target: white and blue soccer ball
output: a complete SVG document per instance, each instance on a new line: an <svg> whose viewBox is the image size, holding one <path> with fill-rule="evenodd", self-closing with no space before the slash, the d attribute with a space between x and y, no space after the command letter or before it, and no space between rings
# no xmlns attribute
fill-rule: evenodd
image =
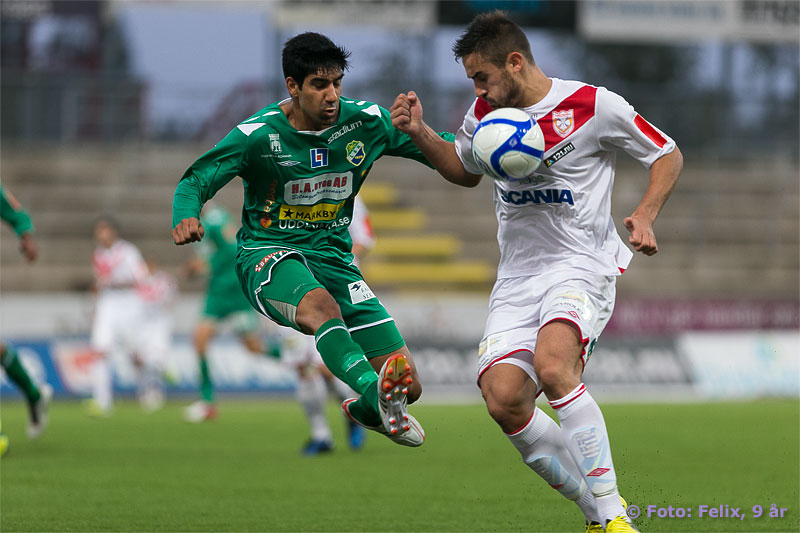
<svg viewBox="0 0 800 533"><path fill-rule="evenodd" d="M544 136L539 124L525 112L516 108L500 108L485 115L480 121L473 134L471 149L475 160L485 173L498 180L511 181L521 180L532 175L541 163L545 147Z"/></svg>

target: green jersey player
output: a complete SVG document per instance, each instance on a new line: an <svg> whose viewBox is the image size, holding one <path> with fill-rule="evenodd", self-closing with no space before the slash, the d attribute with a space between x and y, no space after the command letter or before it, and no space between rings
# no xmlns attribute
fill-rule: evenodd
<svg viewBox="0 0 800 533"><path fill-rule="evenodd" d="M201 218L205 233L205 239L201 244L198 255L187 265L190 273L207 272L208 278L203 315L192 335L200 369L200 399L187 407L184 412L184 420L195 423L213 419L217 416L213 383L209 363L206 355L209 343L216 333L218 324L228 321L245 346L252 354L261 354L262 344L259 335L259 318L241 290L235 268L236 257L238 250L236 238L237 225L234 218L220 206L209 204L205 208Z"/></svg>
<svg viewBox="0 0 800 533"><path fill-rule="evenodd" d="M268 106L244 121L186 171L175 192L173 207L173 237L176 245L201 240L205 231L198 218L201 206L236 175L243 180L244 198L236 269L243 290L252 306L276 322L314 336L325 365L338 377L361 395L357 400L347 400L343 405L346 414L364 426L385 434L400 445L419 446L424 442L424 432L405 407L422 393L412 358L391 316L365 283L358 268L354 266L348 226L352 217L354 199L377 158L387 154L428 162L407 136L393 128L388 111L373 103L348 99L340 95L349 53L318 33L303 33L287 41L282 52L283 69L290 98Z"/></svg>
<svg viewBox="0 0 800 533"><path fill-rule="evenodd" d="M48 408L53 392L52 388L48 383L38 386L30 376L22 364L14 347L10 345L0 341L0 363L9 379L17 385L25 397L28 406L29 418L27 433L29 438L34 439L39 437L47 426L48 420ZM17 200L0 186L0 218L10 226L18 237L20 251L28 262L34 262L38 255L38 248L33 237L34 226L30 217ZM8 450L8 439L0 432L0 456Z"/></svg>

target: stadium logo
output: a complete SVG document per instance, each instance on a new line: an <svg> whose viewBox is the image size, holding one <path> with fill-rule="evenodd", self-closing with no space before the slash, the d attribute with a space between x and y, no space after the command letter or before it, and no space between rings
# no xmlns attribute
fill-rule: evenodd
<svg viewBox="0 0 800 533"><path fill-rule="evenodd" d="M331 135L327 142L329 144L343 135L363 125L361 120L345 125Z"/></svg>
<svg viewBox="0 0 800 533"><path fill-rule="evenodd" d="M512 205L541 204L557 204L566 203L574 206L574 201L572 193L569 189L542 189L519 191L506 191L499 187L501 201Z"/></svg>
<svg viewBox="0 0 800 533"><path fill-rule="evenodd" d="M364 144L360 141L356 141L354 140L347 144L346 149L345 148L348 161L355 166L359 166L365 158Z"/></svg>
<svg viewBox="0 0 800 533"><path fill-rule="evenodd" d="M565 111L553 111L553 128L556 133L563 138L565 138L574 130L574 111L572 109Z"/></svg>
<svg viewBox="0 0 800 533"><path fill-rule="evenodd" d="M567 155L574 150L574 146L571 142L566 145L554 153L544 161L546 167L550 167L557 162L562 158Z"/></svg>
<svg viewBox="0 0 800 533"><path fill-rule="evenodd" d="M305 179L289 181L284 186L284 202L289 205L314 205L322 201L337 202L347 199L353 193L353 175L350 171L341 173L328 173Z"/></svg>
<svg viewBox="0 0 800 533"><path fill-rule="evenodd" d="M282 147L279 134L268 134L270 146L270 151L275 154L278 154L282 152Z"/></svg>
<svg viewBox="0 0 800 533"><path fill-rule="evenodd" d="M328 165L328 148L314 148L310 150L311 169L324 167Z"/></svg>

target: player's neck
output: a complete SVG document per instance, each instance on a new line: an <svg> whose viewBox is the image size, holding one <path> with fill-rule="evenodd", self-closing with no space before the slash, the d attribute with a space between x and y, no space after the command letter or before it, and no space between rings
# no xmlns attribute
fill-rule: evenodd
<svg viewBox="0 0 800 533"><path fill-rule="evenodd" d="M313 123L306 114L298 110L300 107L295 105L293 99L280 106L290 125L298 131L320 131L329 126Z"/></svg>
<svg viewBox="0 0 800 533"><path fill-rule="evenodd" d="M534 66L529 73L523 86L524 90L522 97L523 107L530 107L542 101L547 95L551 89L553 81L545 75L537 66Z"/></svg>

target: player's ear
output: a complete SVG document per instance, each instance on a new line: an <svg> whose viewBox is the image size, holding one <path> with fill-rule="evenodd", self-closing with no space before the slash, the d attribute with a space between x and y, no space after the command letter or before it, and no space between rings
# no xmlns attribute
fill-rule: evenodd
<svg viewBox="0 0 800 533"><path fill-rule="evenodd" d="M519 52L514 51L509 53L506 60L506 66L510 71L515 72L520 72L524 64L525 60L524 56Z"/></svg>
<svg viewBox="0 0 800 533"><path fill-rule="evenodd" d="M289 94L292 98L297 98L299 94L299 90L300 88L296 81L291 77L286 77L286 84L287 90Z"/></svg>

